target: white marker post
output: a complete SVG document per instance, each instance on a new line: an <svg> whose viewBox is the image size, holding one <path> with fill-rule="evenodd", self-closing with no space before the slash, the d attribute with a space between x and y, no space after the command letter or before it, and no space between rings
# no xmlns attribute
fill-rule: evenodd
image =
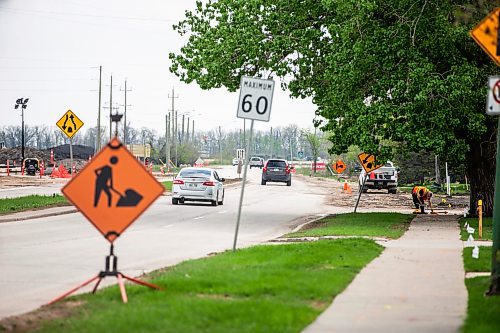
<svg viewBox="0 0 500 333"><path fill-rule="evenodd" d="M233 245L233 251L236 250L241 214L243 200L246 180L248 165L248 160L251 155L251 150L250 152L254 124L254 120L264 121L269 122L274 88L274 81L270 80L242 76L240 83L240 93L237 111L237 118L251 119L250 132L249 139L246 146L246 153L244 157L244 169L239 203L236 226Z"/></svg>

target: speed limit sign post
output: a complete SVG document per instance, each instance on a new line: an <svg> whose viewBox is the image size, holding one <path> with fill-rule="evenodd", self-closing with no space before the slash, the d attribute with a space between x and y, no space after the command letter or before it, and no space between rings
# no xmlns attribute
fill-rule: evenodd
<svg viewBox="0 0 500 333"><path fill-rule="evenodd" d="M265 79L242 76L240 83L240 92L237 110L237 117L251 120L249 139L248 140L245 152L249 152L244 157L245 162L238 210L236 227L233 245L233 251L236 251L237 240L240 222L248 165L248 160L251 155L251 150L250 152L253 130L254 120L269 122L274 88L274 81Z"/></svg>

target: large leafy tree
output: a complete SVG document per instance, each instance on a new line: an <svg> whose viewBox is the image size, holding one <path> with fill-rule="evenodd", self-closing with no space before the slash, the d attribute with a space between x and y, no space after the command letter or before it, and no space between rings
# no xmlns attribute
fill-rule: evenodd
<svg viewBox="0 0 500 333"><path fill-rule="evenodd" d="M209 0L198 1L195 10L185 12L187 17L173 28L189 38L179 53L170 55L172 62L171 71L187 82L196 82L205 89L224 86L231 91L238 89L240 76L244 75L281 78L282 88L288 88L294 97L312 97L320 115L327 119L321 129L331 132L332 153L345 153L350 145L355 144L365 151L376 154L382 161L396 153L426 150L451 163L465 163L471 184L471 211L475 211L477 194L483 193L485 214L492 215L496 122L484 113L487 76L496 73L495 65L468 36L468 30L500 1L420 0L304 0L299 1L277 0Z"/></svg>

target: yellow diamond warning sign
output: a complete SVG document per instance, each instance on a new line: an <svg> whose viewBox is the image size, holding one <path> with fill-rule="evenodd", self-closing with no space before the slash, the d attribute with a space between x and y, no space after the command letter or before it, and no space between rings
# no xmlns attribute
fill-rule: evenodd
<svg viewBox="0 0 500 333"><path fill-rule="evenodd" d="M101 232L108 241L112 242L118 237L164 192L164 188L124 146L118 139L114 138L61 190L64 196L77 207L82 214Z"/></svg>
<svg viewBox="0 0 500 333"><path fill-rule="evenodd" d="M473 38L490 57L500 66L500 47L499 42L500 36L499 34L500 8L496 8L488 15L477 25L470 31L470 34Z"/></svg>
<svg viewBox="0 0 500 333"><path fill-rule="evenodd" d="M70 138L72 138L76 133L84 124L71 110L68 110L56 123L57 126Z"/></svg>

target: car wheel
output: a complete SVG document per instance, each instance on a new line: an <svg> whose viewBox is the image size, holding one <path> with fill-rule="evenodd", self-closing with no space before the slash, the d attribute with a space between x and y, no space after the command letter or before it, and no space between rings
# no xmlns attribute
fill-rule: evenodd
<svg viewBox="0 0 500 333"><path fill-rule="evenodd" d="M212 206L218 206L218 196L219 192L217 191L215 200L212 200L211 203Z"/></svg>
<svg viewBox="0 0 500 333"><path fill-rule="evenodd" d="M224 192L223 190L222 200L218 202L219 205L223 205L224 197Z"/></svg>
<svg viewBox="0 0 500 333"><path fill-rule="evenodd" d="M388 193L391 194L397 194L397 189L396 188L392 188L388 190Z"/></svg>
<svg viewBox="0 0 500 333"><path fill-rule="evenodd" d="M287 180L287 184L286 182L287 186L291 186L291 180L289 180L288 182Z"/></svg>
<svg viewBox="0 0 500 333"><path fill-rule="evenodd" d="M262 178L261 185L266 185L266 181L263 179Z"/></svg>
<svg viewBox="0 0 500 333"><path fill-rule="evenodd" d="M179 201L180 200L176 198L172 198L172 204L174 205L178 205Z"/></svg>

